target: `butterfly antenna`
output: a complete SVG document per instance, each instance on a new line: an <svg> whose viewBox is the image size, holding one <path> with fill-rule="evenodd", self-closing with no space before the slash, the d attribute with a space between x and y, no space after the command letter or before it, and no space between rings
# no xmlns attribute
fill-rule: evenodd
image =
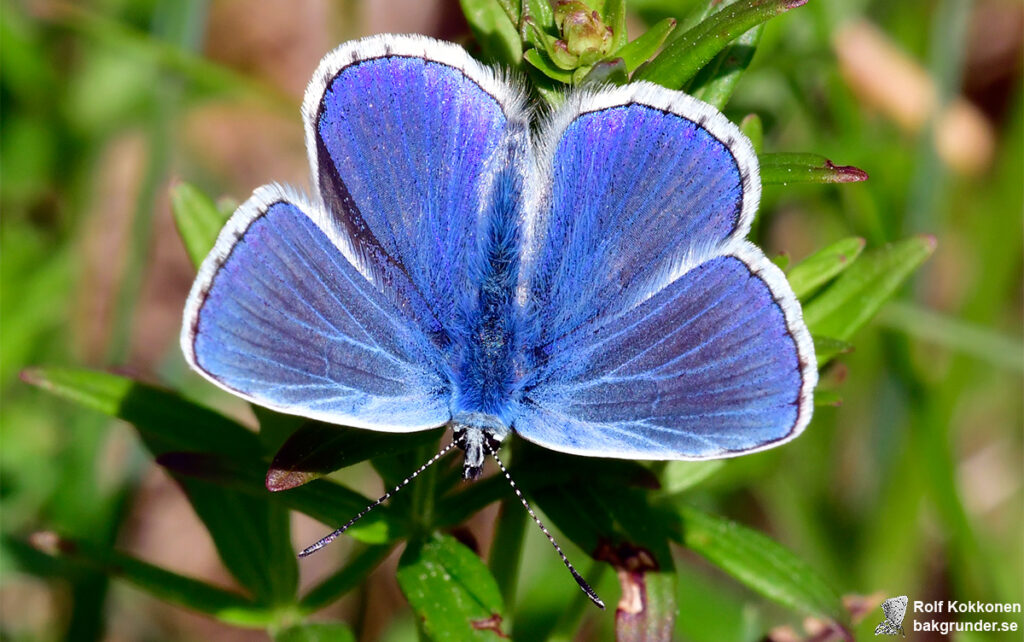
<svg viewBox="0 0 1024 642"><path fill-rule="evenodd" d="M592 602L602 609L606 608L602 600L574 567L546 527L538 517L510 475L506 468L490 445L485 441L486 446L490 454L494 459L516 495L532 519L548 539L579 586Z"/></svg>
<svg viewBox="0 0 1024 642"><path fill-rule="evenodd" d="M326 546L341 535L349 528L373 509L388 499L407 485L430 466L450 452L457 445L453 441L443 448L429 460L390 491L385 493L342 526L336 530L300 552L297 557L306 557Z"/></svg>

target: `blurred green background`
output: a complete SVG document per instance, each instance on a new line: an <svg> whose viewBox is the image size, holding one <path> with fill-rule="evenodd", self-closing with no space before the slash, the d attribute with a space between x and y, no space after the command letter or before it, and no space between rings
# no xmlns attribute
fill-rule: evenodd
<svg viewBox="0 0 1024 642"><path fill-rule="evenodd" d="M765 250L798 259L836 239L858 234L873 248L918 232L935 235L939 248L900 296L852 340L857 348L824 374L843 402L819 409L805 436L779 450L733 461L692 495L693 501L773 535L847 594L876 596L860 634L871 637L881 597L908 593L912 599L1023 600L1024 537L1021 273L1024 178L1021 80L1024 4L1014 0L816 0L768 23L760 49L726 112L736 122L751 112L763 118L767 152L812 151L868 171L871 180L855 185L766 187L757 234ZM415 32L470 43L458 2L318 0L286 2L143 0L0 0L0 513L3 533L18 538L43 528L115 545L153 563L230 586L208 535L171 479L144 454L131 428L45 396L18 380L21 369L38 363L109 368L171 386L253 423L246 404L233 402L188 373L176 344L182 307L194 273L170 218L169 188L184 179L231 204L272 179L306 187L307 167L298 108L304 86L321 56L341 41L376 32ZM0 549L0 638L16 640L108 640L267 639L264 633L234 629L167 605L95 573L28 564L9 545ZM680 565L678 635L687 641L758 640L775 627L801 623L707 566L688 558ZM354 623L362 639L402 640L415 635L411 615L394 583L392 559L329 613ZM540 534L530 533L520 590L523 612L540 612L551 590L575 591ZM664 16L685 16L703 1L642 0L629 3L632 34ZM340 547L302 564L303 586L324 575L347 551ZM346 481L372 496L381 484L367 466L346 471ZM294 517L296 546L315 540L325 528L307 518ZM485 540L493 510L470 522Z"/></svg>

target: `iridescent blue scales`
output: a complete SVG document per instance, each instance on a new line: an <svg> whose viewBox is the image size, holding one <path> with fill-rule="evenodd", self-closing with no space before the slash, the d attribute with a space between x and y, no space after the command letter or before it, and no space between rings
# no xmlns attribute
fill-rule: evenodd
<svg viewBox="0 0 1024 642"><path fill-rule="evenodd" d="M702 459L733 456L774 446L798 436L810 420L817 373L813 345L785 276L746 238L761 195L757 161L749 141L719 111L684 94L644 83L579 91L535 122L519 87L452 44L411 36L380 36L345 44L324 59L309 85L303 107L312 174L312 197L275 184L262 187L235 212L200 271L185 311L182 346L189 363L212 382L260 405L333 423L380 431L409 432L451 423L466 435L467 467L479 468L478 455L512 433L547 448L579 455L644 459Z"/></svg>

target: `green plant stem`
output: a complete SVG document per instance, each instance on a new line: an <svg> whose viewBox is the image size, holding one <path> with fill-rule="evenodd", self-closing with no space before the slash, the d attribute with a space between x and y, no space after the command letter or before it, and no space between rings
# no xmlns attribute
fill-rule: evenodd
<svg viewBox="0 0 1024 642"><path fill-rule="evenodd" d="M1024 345L1017 339L996 332L988 328L946 316L934 311L907 302L895 301L886 305L880 312L877 319L879 324L905 333L915 338L956 351L989 364L1019 373L1024 373Z"/></svg>
<svg viewBox="0 0 1024 642"><path fill-rule="evenodd" d="M507 612L513 614L523 548L524 536L529 518L516 497L502 500L490 553L489 567L500 589Z"/></svg>
<svg viewBox="0 0 1024 642"><path fill-rule="evenodd" d="M412 537L421 539L429 536L434 527L434 516L435 496L439 469L437 465L433 465L424 470L411 485L411 511ZM433 440L414 451L415 455L414 462L424 462L430 459L438 450L438 441Z"/></svg>

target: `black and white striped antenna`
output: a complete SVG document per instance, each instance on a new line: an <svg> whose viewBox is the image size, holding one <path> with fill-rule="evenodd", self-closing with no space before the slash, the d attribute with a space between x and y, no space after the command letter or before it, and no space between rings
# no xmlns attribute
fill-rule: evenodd
<svg viewBox="0 0 1024 642"><path fill-rule="evenodd" d="M483 443L487 451L495 461L517 497L530 516L547 538L579 586L595 605L605 610L605 604L571 563L550 532L536 514L514 481L506 468L489 442L485 439ZM390 491L385 493L342 526L297 554L301 558L306 557L325 547L340 536L349 528L368 513L407 485L429 467L445 456L458 444L455 440L444 447L429 460Z"/></svg>
<svg viewBox="0 0 1024 642"><path fill-rule="evenodd" d="M297 555L301 558L306 557L326 546L342 534L349 528L373 509L388 499L407 485L430 466L443 457L455 447L455 442L451 442L418 469L406 478L393 489L383 495L364 509L345 524L336 530L305 549Z"/></svg>

